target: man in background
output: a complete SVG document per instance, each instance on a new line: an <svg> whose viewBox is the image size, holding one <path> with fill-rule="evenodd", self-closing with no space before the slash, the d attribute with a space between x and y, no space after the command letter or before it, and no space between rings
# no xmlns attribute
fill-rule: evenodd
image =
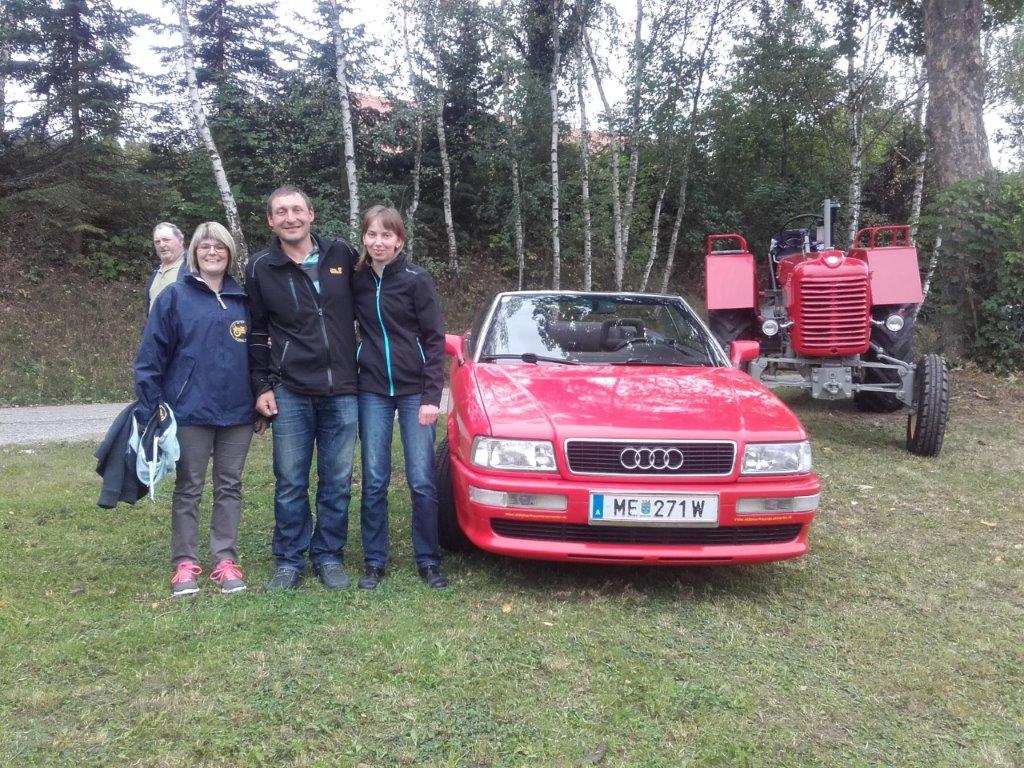
<svg viewBox="0 0 1024 768"><path fill-rule="evenodd" d="M154 271L147 285L146 292L146 310L147 314L161 291L177 280L181 267L184 262L184 245L182 231L175 225L168 222L163 222L155 226L153 233L154 249L159 260L159 265Z"/></svg>

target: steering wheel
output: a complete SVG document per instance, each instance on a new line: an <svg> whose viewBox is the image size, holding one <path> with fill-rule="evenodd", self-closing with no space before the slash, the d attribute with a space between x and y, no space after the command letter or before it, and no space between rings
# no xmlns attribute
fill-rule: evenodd
<svg viewBox="0 0 1024 768"><path fill-rule="evenodd" d="M602 323L600 344L602 349L609 351L616 351L622 349L634 342L644 338L645 329L642 321L628 318L607 319ZM632 328L634 331L633 335L625 338L611 339L611 332L613 328Z"/></svg>
<svg viewBox="0 0 1024 768"><path fill-rule="evenodd" d="M791 228L790 225L794 222L804 219L810 219L814 221L813 227L824 226L824 218L821 214L813 213L802 213L794 216L785 221L780 230L781 231Z"/></svg>

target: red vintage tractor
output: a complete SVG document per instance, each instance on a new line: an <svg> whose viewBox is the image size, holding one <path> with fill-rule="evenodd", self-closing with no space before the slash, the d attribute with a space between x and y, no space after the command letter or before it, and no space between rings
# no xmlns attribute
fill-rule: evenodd
<svg viewBox="0 0 1024 768"><path fill-rule="evenodd" d="M832 221L837 206L826 199L823 214L803 214L789 219L772 239L768 250L769 287L759 289L755 259L741 234L719 234L708 236L706 258L706 299L710 328L737 366L768 387L801 387L815 398L828 400L852 397L859 410L883 413L907 410L906 447L919 456L934 456L940 453L948 417L950 376L943 357L930 353L913 362L915 313L923 298L916 250L907 225L862 228L847 254L832 247Z"/></svg>

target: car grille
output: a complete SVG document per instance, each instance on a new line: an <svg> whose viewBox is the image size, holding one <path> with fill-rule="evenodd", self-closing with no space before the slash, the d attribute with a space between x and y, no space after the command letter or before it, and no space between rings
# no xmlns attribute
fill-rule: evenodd
<svg viewBox="0 0 1024 768"><path fill-rule="evenodd" d="M495 534L511 538L565 542L623 544L691 545L731 545L788 542L796 538L802 527L801 523L779 525L749 526L728 526L709 528L618 526L573 524L552 522L538 522L502 519L492 519L491 526Z"/></svg>
<svg viewBox="0 0 1024 768"><path fill-rule="evenodd" d="M675 476L726 475L732 472L735 455L735 444L728 442L631 442L571 440L566 442L566 458L570 471L577 474L628 475L650 476L654 475ZM619 456L628 448L645 449L676 449L682 453L682 465L677 469L656 467L631 469L623 466Z"/></svg>
<svg viewBox="0 0 1024 768"><path fill-rule="evenodd" d="M846 278L804 278L800 284L800 321L794 331L794 344L802 353L829 355L868 345L870 326L868 320L868 280L866 276L858 275Z"/></svg>

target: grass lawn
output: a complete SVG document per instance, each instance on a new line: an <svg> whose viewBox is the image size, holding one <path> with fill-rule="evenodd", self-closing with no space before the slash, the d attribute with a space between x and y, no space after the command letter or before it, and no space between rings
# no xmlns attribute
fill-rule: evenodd
<svg viewBox="0 0 1024 768"><path fill-rule="evenodd" d="M98 510L90 445L0 450L0 766L393 766L1022 766L1024 754L1024 383L962 371L954 376L953 420L940 459L916 459L902 450L903 417L858 415L849 404L793 403L810 431L825 489L808 558L769 566L649 570L541 564L476 554L446 560L454 589L430 593L414 575L408 530L408 493L397 483L391 496L394 566L378 592L327 594L314 582L293 594L266 596L261 588L271 571L272 483L268 439L258 440L249 460L241 544L243 564L255 590L227 598L205 588L195 600L171 601L167 566L169 483L154 506ZM355 517L347 560L352 572L361 559Z"/></svg>

